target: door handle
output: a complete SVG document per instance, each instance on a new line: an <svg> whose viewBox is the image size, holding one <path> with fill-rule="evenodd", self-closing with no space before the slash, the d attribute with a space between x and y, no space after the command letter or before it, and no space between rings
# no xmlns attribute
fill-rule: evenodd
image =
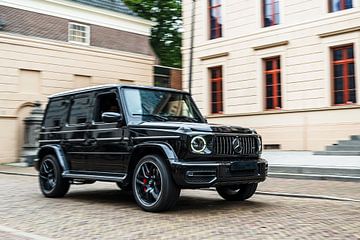
<svg viewBox="0 0 360 240"><path fill-rule="evenodd" d="M92 145L96 143L98 141L96 139L92 138L91 139L87 139L85 143L89 145Z"/></svg>

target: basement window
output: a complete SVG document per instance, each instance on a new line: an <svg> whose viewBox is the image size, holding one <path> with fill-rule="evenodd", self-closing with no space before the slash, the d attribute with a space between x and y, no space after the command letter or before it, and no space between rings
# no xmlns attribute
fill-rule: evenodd
<svg viewBox="0 0 360 240"><path fill-rule="evenodd" d="M281 148L280 144L264 144L264 150L280 150Z"/></svg>
<svg viewBox="0 0 360 240"><path fill-rule="evenodd" d="M85 25L76 23L69 22L68 35L68 40L69 42L82 44L89 45L90 43L90 26Z"/></svg>

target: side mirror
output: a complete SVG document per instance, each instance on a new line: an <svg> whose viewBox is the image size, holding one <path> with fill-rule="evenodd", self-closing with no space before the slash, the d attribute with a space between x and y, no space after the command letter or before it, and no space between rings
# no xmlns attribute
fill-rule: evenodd
<svg viewBox="0 0 360 240"><path fill-rule="evenodd" d="M108 123L113 123L122 121L122 115L120 113L114 112L106 112L102 113L102 118L103 122Z"/></svg>

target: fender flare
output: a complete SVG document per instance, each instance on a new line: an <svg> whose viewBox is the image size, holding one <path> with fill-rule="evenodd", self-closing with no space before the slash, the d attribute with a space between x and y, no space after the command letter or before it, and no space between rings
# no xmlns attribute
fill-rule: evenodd
<svg viewBox="0 0 360 240"><path fill-rule="evenodd" d="M142 148L156 148L162 151L166 158L169 162L170 163L178 161L178 158L174 150L170 144L162 142L145 142L139 144L134 147L132 152L135 152Z"/></svg>
<svg viewBox="0 0 360 240"><path fill-rule="evenodd" d="M59 145L43 145L39 150L37 156L38 156L38 160L35 165L35 167L38 171L40 167L40 161L43 156L45 152L51 152L56 155L57 158L61 167L62 167L63 171L65 171L69 170L69 165L66 159L65 155L61 146Z"/></svg>

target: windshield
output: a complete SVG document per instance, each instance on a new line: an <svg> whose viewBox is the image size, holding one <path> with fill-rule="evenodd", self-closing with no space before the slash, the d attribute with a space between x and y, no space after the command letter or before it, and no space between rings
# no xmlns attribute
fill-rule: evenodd
<svg viewBox="0 0 360 240"><path fill-rule="evenodd" d="M127 111L133 117L140 117L144 121L174 121L195 122L199 122L203 123L204 121L190 97L186 94L168 91L145 89L129 88L125 88L124 93Z"/></svg>

